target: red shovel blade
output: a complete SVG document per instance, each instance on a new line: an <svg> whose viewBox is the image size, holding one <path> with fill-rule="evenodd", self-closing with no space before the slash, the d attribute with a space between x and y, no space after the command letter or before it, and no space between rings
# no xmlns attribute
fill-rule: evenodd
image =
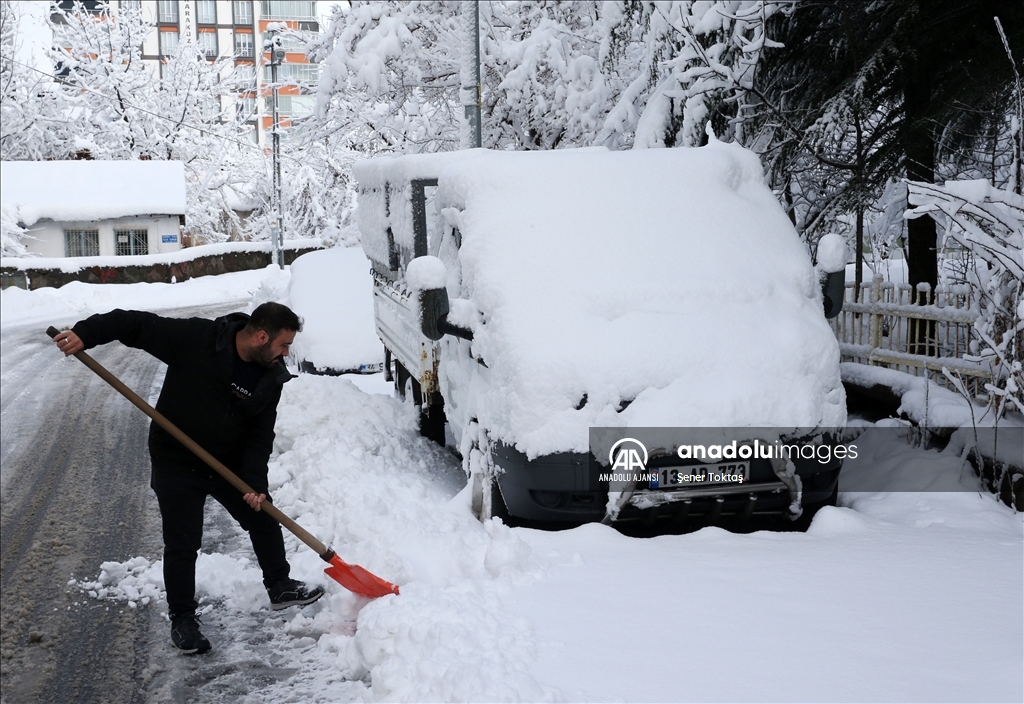
<svg viewBox="0 0 1024 704"><path fill-rule="evenodd" d="M330 560L331 566L325 569L325 573L347 589L358 595L370 598L377 598L389 594L399 594L398 586L379 578L360 566L347 564L335 554Z"/></svg>

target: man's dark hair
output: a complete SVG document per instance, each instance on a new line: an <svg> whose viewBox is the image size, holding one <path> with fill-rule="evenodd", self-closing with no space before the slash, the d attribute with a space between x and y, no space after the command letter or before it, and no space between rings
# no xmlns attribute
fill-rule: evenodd
<svg viewBox="0 0 1024 704"><path fill-rule="evenodd" d="M247 332L254 333L260 330L266 331L271 340L275 339L281 330L302 332L303 320L286 306L273 302L268 302L260 305L253 311L246 326Z"/></svg>

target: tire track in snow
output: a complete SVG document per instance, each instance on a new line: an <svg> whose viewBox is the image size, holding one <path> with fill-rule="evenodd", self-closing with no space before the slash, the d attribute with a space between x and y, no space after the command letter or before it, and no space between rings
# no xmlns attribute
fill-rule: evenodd
<svg viewBox="0 0 1024 704"><path fill-rule="evenodd" d="M122 604L97 602L66 586L70 578L95 578L101 562L160 553L158 508L149 486L148 419L77 360L63 360L37 328L6 331L3 337L3 491L0 503L0 625L0 680L5 704L21 702L138 702L154 700L147 688L171 655L166 622L155 609L131 609ZM162 384L162 365L146 353L114 344L95 349L89 353L130 387L153 396ZM178 315L222 315L227 305L209 309L188 308L170 313Z"/></svg>
<svg viewBox="0 0 1024 704"><path fill-rule="evenodd" d="M135 643L146 623L134 610L86 603L65 587L69 577L94 573L100 561L130 557L154 538L154 506L147 487L148 459L145 444L148 421L101 382L93 383L86 368L58 360L34 378L49 399L42 414L19 419L23 442L5 457L10 476L3 499L0 559L0 586L2 590L2 664L6 702L131 701L135 698ZM161 367L157 361L134 350L113 346L96 351L96 358L131 386L149 386Z"/></svg>

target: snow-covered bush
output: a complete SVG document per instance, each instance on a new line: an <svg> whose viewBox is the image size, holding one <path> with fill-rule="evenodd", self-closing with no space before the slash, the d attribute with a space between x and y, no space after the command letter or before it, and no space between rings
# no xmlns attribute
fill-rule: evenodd
<svg viewBox="0 0 1024 704"><path fill-rule="evenodd" d="M299 127L294 141L302 140L292 153L300 155L300 159L286 159L282 165L283 209L287 236L296 238L317 237L327 246L354 244L359 238L352 219L356 202L354 183L351 174L351 164L359 156L357 152L345 148L333 141L308 135Z"/></svg>
<svg viewBox="0 0 1024 704"><path fill-rule="evenodd" d="M991 364L994 371L994 383L988 386L994 410L1001 416L1006 410L1024 410L1024 272L1024 197L1008 189L997 189L985 180L947 181L944 186L917 182L908 182L910 210L906 211L908 219L926 215L934 218L944 233L943 247L962 247L973 262L964 269L979 311L979 319L973 327L972 351L978 358Z"/></svg>
<svg viewBox="0 0 1024 704"><path fill-rule="evenodd" d="M31 256L24 244L23 240L28 236L26 230L19 225L17 216L9 206L3 205L0 209L0 255L7 257L16 257Z"/></svg>

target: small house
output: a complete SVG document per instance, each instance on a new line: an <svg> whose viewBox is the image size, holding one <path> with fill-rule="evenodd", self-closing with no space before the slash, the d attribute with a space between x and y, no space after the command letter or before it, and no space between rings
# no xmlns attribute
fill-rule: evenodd
<svg viewBox="0 0 1024 704"><path fill-rule="evenodd" d="M176 161L77 161L5 161L0 164L0 200L5 211L15 213L19 225L29 232L23 243L30 252L45 257L144 255L180 250L186 203L184 164Z"/></svg>

